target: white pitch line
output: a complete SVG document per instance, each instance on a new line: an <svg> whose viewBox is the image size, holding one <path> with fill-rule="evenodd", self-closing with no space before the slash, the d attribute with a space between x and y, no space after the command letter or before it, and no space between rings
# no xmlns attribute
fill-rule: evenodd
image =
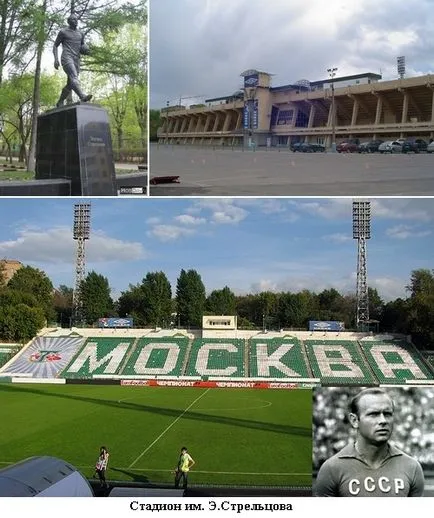
<svg viewBox="0 0 434 518"><path fill-rule="evenodd" d="M210 474L240 475L265 476L309 476L313 474L311 472L305 473L279 473L257 472L232 472L210 471L195 470L194 471L195 473ZM144 468L146 469L138 468L121 468L117 467L112 469L124 470L131 469L132 471L149 472L161 472L172 473L174 469L160 469ZM93 469L93 465L74 465L75 467L81 469ZM5 462L7 461L0 461L0 464L15 464L14 461ZM434 489L434 486L425 486L425 489Z"/></svg>
<svg viewBox="0 0 434 518"><path fill-rule="evenodd" d="M191 407L205 395L211 389L209 388L192 402L174 421L155 439L128 467L128 469L132 468L149 450L155 444L159 441L161 437L163 437L166 433L168 431L186 414Z"/></svg>
<svg viewBox="0 0 434 518"><path fill-rule="evenodd" d="M312 474L311 472L305 473L283 473L249 472L232 472L212 471L192 470L193 473L212 474L238 475L269 476L311 476ZM152 468L144 469L132 468L132 471L155 472L173 472L173 470L165 469L150 469ZM122 469L121 467L117 469Z"/></svg>

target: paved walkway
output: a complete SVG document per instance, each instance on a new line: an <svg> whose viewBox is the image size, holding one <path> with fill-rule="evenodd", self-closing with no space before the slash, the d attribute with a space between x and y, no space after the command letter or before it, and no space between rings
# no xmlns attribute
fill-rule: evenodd
<svg viewBox="0 0 434 518"><path fill-rule="evenodd" d="M194 148L185 146L161 146L153 145L150 150L150 176L180 175L181 183L151 186L150 195L173 196L236 196L240 195L261 196L425 196L434 195L434 154L396 154L392 155L372 154L347 154L317 153L313 154L293 153L289 151L268 150L246 151L227 149Z"/></svg>

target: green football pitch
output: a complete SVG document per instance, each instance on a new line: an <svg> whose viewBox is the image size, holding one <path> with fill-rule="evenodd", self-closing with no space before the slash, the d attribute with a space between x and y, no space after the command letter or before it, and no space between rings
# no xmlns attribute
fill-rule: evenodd
<svg viewBox="0 0 434 518"><path fill-rule="evenodd" d="M34 385L2 384L0 388L1 423L0 428L0 468L32 456L48 455L58 457L71 463L88 478L92 477L99 447L104 444L110 452L107 479L171 484L180 449L186 445L196 463L189 476L190 484L234 485L239 486L310 486L312 467L312 392L308 390L199 389L193 388L131 387L92 385Z"/></svg>

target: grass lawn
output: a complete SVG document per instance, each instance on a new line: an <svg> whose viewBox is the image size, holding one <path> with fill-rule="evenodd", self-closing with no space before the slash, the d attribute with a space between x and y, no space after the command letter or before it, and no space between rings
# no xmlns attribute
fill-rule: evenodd
<svg viewBox="0 0 434 518"><path fill-rule="evenodd" d="M190 476L190 484L261 486L310 486L312 466L312 394L310 390L195 389L191 388L131 387L83 385L34 385L0 384L0 402L2 413L0 440L0 468L31 456L48 455L59 457L75 465L85 476L91 477L100 445L105 445L110 453L108 479L172 483L180 448L185 445L196 462Z"/></svg>
<svg viewBox="0 0 434 518"><path fill-rule="evenodd" d="M22 170L16 171L18 170L10 170L10 171L0 168L0 181L12 181L35 180L35 173ZM140 172L137 170L137 166L131 165L131 170L123 169L115 169L116 176L120 176L134 172L135 173Z"/></svg>

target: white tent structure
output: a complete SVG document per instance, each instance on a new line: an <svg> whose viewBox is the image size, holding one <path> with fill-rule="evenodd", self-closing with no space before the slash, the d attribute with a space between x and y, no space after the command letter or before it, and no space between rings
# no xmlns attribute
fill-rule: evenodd
<svg viewBox="0 0 434 518"><path fill-rule="evenodd" d="M16 464L0 470L0 497L86 497L92 497L94 496L91 486L85 477L75 468L67 462L57 458L46 456L32 457Z"/></svg>

